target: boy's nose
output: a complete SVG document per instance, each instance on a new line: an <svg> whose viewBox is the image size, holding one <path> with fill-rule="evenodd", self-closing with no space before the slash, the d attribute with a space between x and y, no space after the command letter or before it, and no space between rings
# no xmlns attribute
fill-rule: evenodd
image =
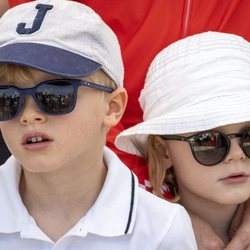
<svg viewBox="0 0 250 250"><path fill-rule="evenodd" d="M235 138L231 139L231 146L228 154L226 158L225 157L225 162L237 161L246 159L246 155L245 154L241 148L239 144L239 138Z"/></svg>
<svg viewBox="0 0 250 250"><path fill-rule="evenodd" d="M31 96L27 96L26 98L25 96L25 101L22 109L20 113L20 123L24 125L32 124L37 123L42 123L46 121L47 119L46 115L37 107L37 105Z"/></svg>

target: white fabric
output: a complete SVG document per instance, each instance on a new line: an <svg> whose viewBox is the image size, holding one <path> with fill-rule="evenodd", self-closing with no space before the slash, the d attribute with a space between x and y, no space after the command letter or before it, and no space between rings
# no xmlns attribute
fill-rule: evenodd
<svg viewBox="0 0 250 250"><path fill-rule="evenodd" d="M1 17L0 28L0 47L16 43L34 43L52 46L68 51L92 60L102 65L104 70L115 82L118 86L122 86L123 83L124 71L120 48L117 38L114 33L102 20L95 12L86 5L72 1L60 0L37 0L16 6L8 11ZM32 24L37 13L37 9L35 7L38 3L53 5L53 9L48 12L42 26L38 31L31 35L21 35L16 32L17 25L22 21L32 28Z"/></svg>
<svg viewBox="0 0 250 250"><path fill-rule="evenodd" d="M36 224L34 219L29 215L21 200L18 190L18 185L21 169L13 155L0 169L0 250L8 250L12 249L19 250L58 250L77 250L81 249L94 250L137 250L141 249L146 250L190 250L197 249L191 225L190 219L182 206L167 202L138 187L138 182L134 175L135 185L131 222L126 235L124 230L127 226L129 213L131 205L131 185L132 175L128 168L124 165L112 151L105 147L104 155L108 168L108 173L102 190L97 200L86 216L81 219L70 231L55 243L50 240L39 228Z"/></svg>
<svg viewBox="0 0 250 250"><path fill-rule="evenodd" d="M200 34L194 35L178 41L165 48L156 56L148 70L144 88L141 92L139 100L144 114L143 118L144 122L126 130L119 134L116 140L116 146L122 150L137 155L141 155L140 148L143 148L149 134L177 134L207 130L216 127L228 124L250 121L250 43L241 37L236 35L216 32L206 32Z"/></svg>

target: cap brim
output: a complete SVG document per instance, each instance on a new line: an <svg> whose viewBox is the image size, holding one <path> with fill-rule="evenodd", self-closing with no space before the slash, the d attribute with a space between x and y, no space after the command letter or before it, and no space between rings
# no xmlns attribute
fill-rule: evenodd
<svg viewBox="0 0 250 250"><path fill-rule="evenodd" d="M0 47L0 64L6 63L20 65L29 67L49 73L62 76L71 77L81 77L89 75L101 68L101 64L100 64L82 56L57 47L42 44L32 43L14 43L16 44L11 44Z"/></svg>

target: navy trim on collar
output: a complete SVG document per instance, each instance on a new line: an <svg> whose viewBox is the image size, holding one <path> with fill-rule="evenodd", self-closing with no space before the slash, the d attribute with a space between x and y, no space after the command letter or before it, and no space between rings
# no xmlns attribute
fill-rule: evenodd
<svg viewBox="0 0 250 250"><path fill-rule="evenodd" d="M125 234L127 234L131 223L132 214L134 205L134 201L135 189L135 178L132 172L131 173L131 194L130 209L129 213L128 220L125 232Z"/></svg>

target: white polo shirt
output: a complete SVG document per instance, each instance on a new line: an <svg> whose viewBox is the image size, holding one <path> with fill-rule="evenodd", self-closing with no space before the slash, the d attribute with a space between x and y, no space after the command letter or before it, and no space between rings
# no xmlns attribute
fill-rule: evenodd
<svg viewBox="0 0 250 250"><path fill-rule="evenodd" d="M138 187L138 183L137 179L112 151L105 147L104 152L104 157L108 167L107 176L102 190L98 198L93 206L89 211L73 228L56 242L49 239L36 224L35 220L29 214L21 200L19 193L19 183L21 168L16 159L12 156L4 165L0 167L0 250L78 250L82 249L91 250L170 250L190 250L197 249L195 240L191 225L190 219L184 209L179 205L167 202Z"/></svg>

